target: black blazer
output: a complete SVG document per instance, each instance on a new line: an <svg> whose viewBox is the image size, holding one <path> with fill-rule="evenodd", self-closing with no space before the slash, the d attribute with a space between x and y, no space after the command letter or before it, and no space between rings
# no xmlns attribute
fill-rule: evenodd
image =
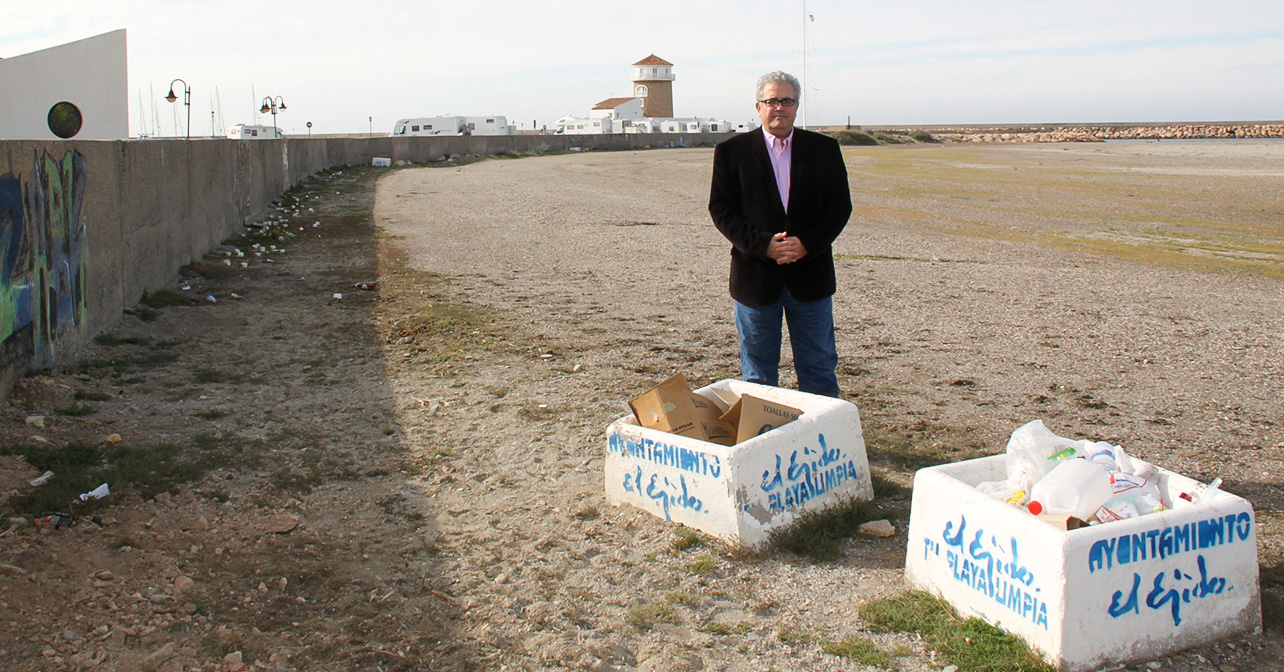
<svg viewBox="0 0 1284 672"><path fill-rule="evenodd" d="M788 287L792 296L803 301L818 300L835 294L836 278L831 246L850 218L852 207L846 168L838 142L828 136L800 129L794 129L791 169L791 188L788 215L781 202L762 128L736 136L717 145L715 149L709 211L716 227L732 243L729 285L732 298L749 306L767 306L778 300L783 287ZM808 254L797 262L780 265L766 255L773 234L784 231L800 239Z"/></svg>

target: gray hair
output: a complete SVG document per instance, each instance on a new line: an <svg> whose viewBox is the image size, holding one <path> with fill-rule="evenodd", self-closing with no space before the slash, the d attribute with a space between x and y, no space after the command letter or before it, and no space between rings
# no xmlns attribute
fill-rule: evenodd
<svg viewBox="0 0 1284 672"><path fill-rule="evenodd" d="M768 84L787 84L791 86L795 93L794 98L801 99L802 88L797 78L787 73L779 70L762 75L757 81L756 92L756 100L761 100L763 95L763 91Z"/></svg>

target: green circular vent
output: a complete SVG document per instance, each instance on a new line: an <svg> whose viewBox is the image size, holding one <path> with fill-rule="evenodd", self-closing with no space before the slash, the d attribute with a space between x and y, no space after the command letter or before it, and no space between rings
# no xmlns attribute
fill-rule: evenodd
<svg viewBox="0 0 1284 672"><path fill-rule="evenodd" d="M60 138L67 139L76 135L81 129L83 120L80 110L72 103L64 101L56 104L49 111L47 120L51 132Z"/></svg>

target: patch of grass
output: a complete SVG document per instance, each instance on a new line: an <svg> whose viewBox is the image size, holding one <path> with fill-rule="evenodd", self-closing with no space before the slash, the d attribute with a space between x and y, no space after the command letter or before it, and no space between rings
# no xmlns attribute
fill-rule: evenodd
<svg viewBox="0 0 1284 672"><path fill-rule="evenodd" d="M727 636L736 635L743 636L752 630L752 625L745 622L740 622L734 625L729 625L714 621L712 621L697 629L698 631L717 636Z"/></svg>
<svg viewBox="0 0 1284 672"><path fill-rule="evenodd" d="M192 306L198 304L198 300L192 297L170 290L161 289L154 293L144 290L143 294L139 301L141 305L156 309L175 306Z"/></svg>
<svg viewBox="0 0 1284 672"><path fill-rule="evenodd" d="M44 486L7 501L6 506L14 512L38 516L71 508L73 513L82 513L103 507L125 492L135 492L145 499L200 478L211 469L232 465L245 466L253 461L247 459L238 443L223 441L217 450L174 444L143 445L73 444L59 447L14 445L0 445L0 455L19 455L38 471L54 471L56 476ZM109 484L112 495L103 500L79 501L78 495L96 488L103 483Z"/></svg>
<svg viewBox="0 0 1284 672"><path fill-rule="evenodd" d="M646 630L658 623L664 623L675 624L679 622L677 611L672 605L666 602L658 602L649 604L633 606L626 623L640 630Z"/></svg>
<svg viewBox="0 0 1284 672"><path fill-rule="evenodd" d="M103 402L111 400L113 397L107 393L78 390L73 395L73 399L80 401L94 401Z"/></svg>
<svg viewBox="0 0 1284 672"><path fill-rule="evenodd" d="M673 591L665 595L665 600L671 603L678 604L689 604L699 600L701 596L684 591Z"/></svg>
<svg viewBox="0 0 1284 672"><path fill-rule="evenodd" d="M127 308L123 310L124 314L138 317L142 321L147 322L154 321L159 315L159 311L143 306L132 308Z"/></svg>
<svg viewBox="0 0 1284 672"><path fill-rule="evenodd" d="M784 643L788 644L804 642L815 642L822 641L818 637L807 632L788 629L781 629L778 634L778 640Z"/></svg>
<svg viewBox="0 0 1284 672"><path fill-rule="evenodd" d="M887 669L891 664L891 658L887 653L880 651L873 642L865 638L857 636L853 636L836 643L829 643L823 646L824 653L851 659L864 665L879 667Z"/></svg>
<svg viewBox="0 0 1284 672"><path fill-rule="evenodd" d="M176 353L165 351L158 352L153 350L124 356L83 361L77 368L81 370L109 369L112 376L121 376L127 373L133 373L142 370L147 370L163 366L177 360L180 356Z"/></svg>
<svg viewBox="0 0 1284 672"><path fill-rule="evenodd" d="M96 407L82 403L77 403L69 407L55 408L54 412L59 415L74 417L82 417L95 414L98 410Z"/></svg>
<svg viewBox="0 0 1284 672"><path fill-rule="evenodd" d="M199 277L209 279L220 279L239 274L242 270L239 265L229 265L220 260L216 261L208 259L183 266L180 270L181 277Z"/></svg>
<svg viewBox="0 0 1284 672"><path fill-rule="evenodd" d="M877 473L871 473L871 481L873 489L875 501L890 498L901 498L911 495L912 489L889 480L885 477Z"/></svg>
<svg viewBox="0 0 1284 672"><path fill-rule="evenodd" d="M917 142L924 143L939 143L940 141L935 138L927 131L919 129L909 133L907 136Z"/></svg>
<svg viewBox="0 0 1284 672"><path fill-rule="evenodd" d="M862 131L852 130L841 130L830 134L842 145L864 145L869 146L878 145L879 143L874 137L869 134Z"/></svg>
<svg viewBox="0 0 1284 672"><path fill-rule="evenodd" d="M919 633L926 645L940 653L947 662L967 670L985 670L993 672L1054 672L1054 668L1020 639L973 617L964 619L947 603L924 591L909 591L895 597L861 603L858 608L859 615L876 631L887 632L898 631Z"/></svg>
<svg viewBox="0 0 1284 672"><path fill-rule="evenodd" d="M896 133L887 133L875 131L870 134L880 144L905 144L910 141L907 136Z"/></svg>
<svg viewBox="0 0 1284 672"><path fill-rule="evenodd" d="M712 574L717 568L716 562L712 555L708 554L704 554L692 562L683 566L682 569L690 574L699 575L705 575Z"/></svg>
<svg viewBox="0 0 1284 672"><path fill-rule="evenodd" d="M676 538L671 542L674 550L681 551L701 546L705 543L704 539L694 529L684 526L679 526L675 531Z"/></svg>
<svg viewBox="0 0 1284 672"><path fill-rule="evenodd" d="M848 499L828 508L804 512L792 525L772 531L767 547L773 551L789 553L809 558L814 563L826 562L837 558L840 554L843 539L853 536L860 524L868 521L874 509L872 503Z"/></svg>

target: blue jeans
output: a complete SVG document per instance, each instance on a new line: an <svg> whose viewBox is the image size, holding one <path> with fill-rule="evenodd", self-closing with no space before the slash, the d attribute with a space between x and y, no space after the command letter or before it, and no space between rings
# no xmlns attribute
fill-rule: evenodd
<svg viewBox="0 0 1284 672"><path fill-rule="evenodd" d="M782 314L788 325L799 391L833 397L840 395L836 374L837 357L832 309L832 297L806 302L795 300L785 288L779 300L770 306L752 307L733 300L740 343L740 357L743 380L778 387L782 329Z"/></svg>

